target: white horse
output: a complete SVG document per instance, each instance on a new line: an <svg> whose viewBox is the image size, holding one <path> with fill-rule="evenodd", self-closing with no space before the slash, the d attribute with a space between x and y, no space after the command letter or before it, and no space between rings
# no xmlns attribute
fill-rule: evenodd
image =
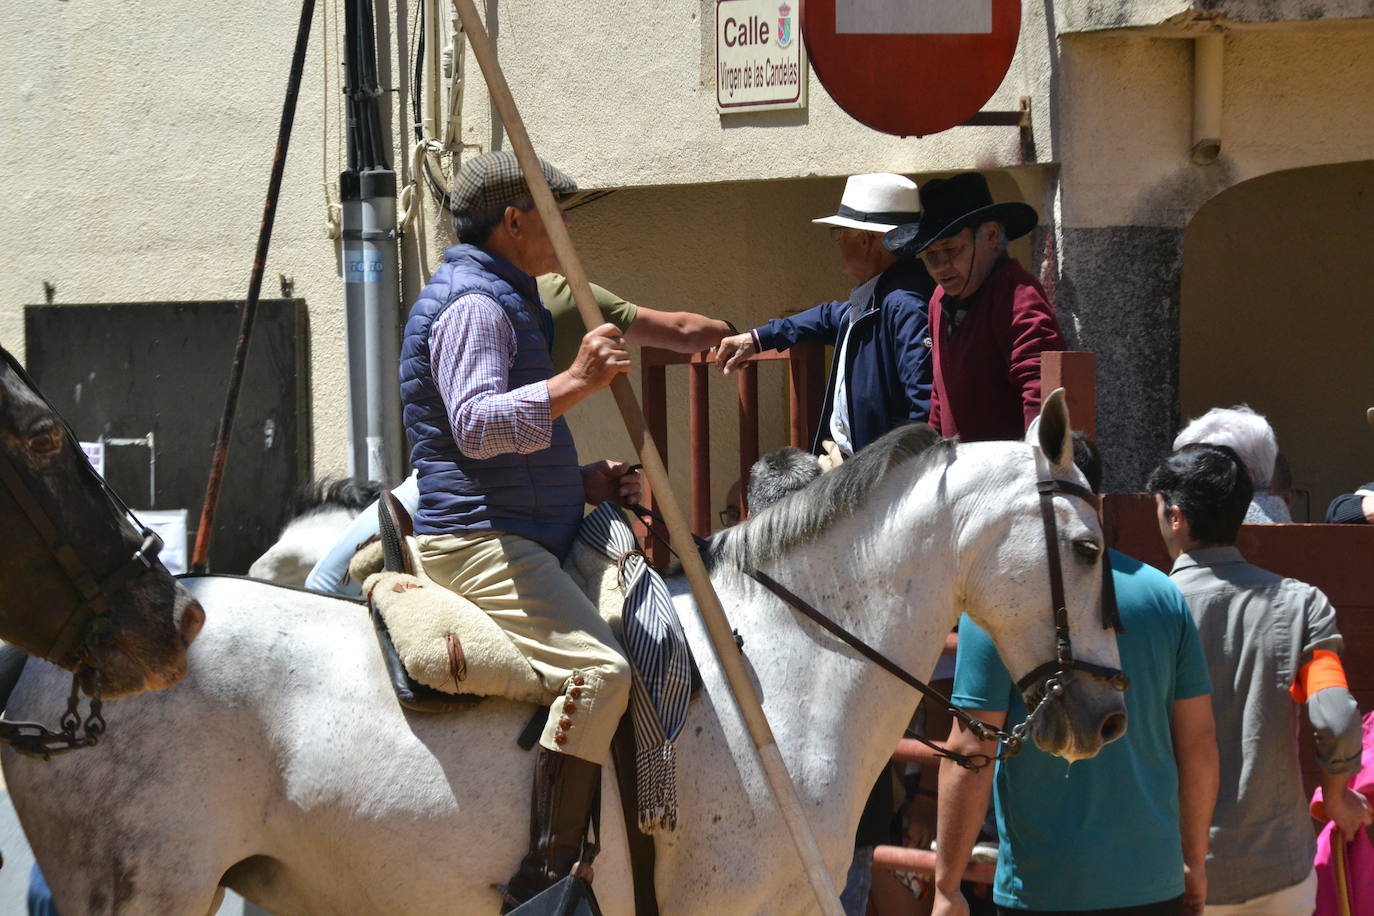
<svg viewBox="0 0 1374 916"><path fill-rule="evenodd" d="M391 693L367 615L356 605L241 579L186 579L209 613L188 677L177 689L110 706L110 731L97 750L44 763L3 754L4 771L21 820L63 913L207 914L215 910L225 885L275 913L496 913L500 897L490 886L507 878L525 849L532 759L515 741L532 708L498 698L447 716L405 714ZM1037 479L1077 481L1062 398L1050 398L1039 426L1040 448L1021 443L930 444L926 427L896 430L843 466L717 539L712 572L833 880L841 885L863 800L917 705L918 694L786 607L740 571L754 563L907 669L928 673L956 616L965 609L990 632L1017 678L1053 657L1055 644ZM674 834L657 837L657 897L664 913L805 913L815 903L684 583L673 582L677 603L705 683L678 742L680 823ZM1075 657L1113 668L1119 664L1114 637L1099 621L1103 537L1094 512L1082 499L1060 495L1053 499ZM1043 748L1073 759L1090 756L1124 728L1124 704L1115 688L1075 671L1061 700L1050 702L1033 735ZM615 782L608 767L595 886L606 914L632 913L628 857ZM51 707L67 684L59 671L31 662L9 701L14 715Z"/></svg>
<svg viewBox="0 0 1374 916"><path fill-rule="evenodd" d="M312 569L348 527L357 515L377 498L382 486L376 482L327 478L311 482L303 488L298 498L294 516L284 525L276 542L252 563L248 572L249 576L284 585L303 587Z"/></svg>

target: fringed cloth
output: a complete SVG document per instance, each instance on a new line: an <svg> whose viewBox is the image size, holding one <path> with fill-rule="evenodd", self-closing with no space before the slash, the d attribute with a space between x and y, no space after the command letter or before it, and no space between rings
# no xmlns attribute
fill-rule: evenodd
<svg viewBox="0 0 1374 916"><path fill-rule="evenodd" d="M622 616L623 638L633 674L630 707L635 734L638 826L642 833L673 832L677 826L676 759L674 743L686 721L691 692L691 664L687 641L666 586L657 571L650 567L620 509L606 501L583 520L578 538L619 565L619 581L625 594Z"/></svg>

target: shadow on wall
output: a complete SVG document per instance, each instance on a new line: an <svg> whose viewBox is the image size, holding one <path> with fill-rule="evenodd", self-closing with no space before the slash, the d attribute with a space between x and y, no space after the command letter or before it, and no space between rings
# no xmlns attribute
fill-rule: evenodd
<svg viewBox="0 0 1374 916"><path fill-rule="evenodd" d="M1365 420L1365 409L1374 404L1374 278L1367 268L1369 239L1374 236L1374 160L1283 171L1248 180L1216 196L1200 208L1185 232L1180 311L1180 411L1182 422L1212 407L1246 403L1268 417L1291 464L1296 489L1310 491L1312 521L1320 521L1331 498L1374 477L1374 439Z"/></svg>

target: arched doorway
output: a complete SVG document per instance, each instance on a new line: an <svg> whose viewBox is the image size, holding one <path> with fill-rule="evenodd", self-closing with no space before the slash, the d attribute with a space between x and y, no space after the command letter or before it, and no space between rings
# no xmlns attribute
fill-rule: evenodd
<svg viewBox="0 0 1374 916"><path fill-rule="evenodd" d="M1374 478L1374 430L1364 420L1374 399L1374 161L1286 170L1246 181L1218 195L1200 208L1186 230L1180 300L1180 422L1214 407L1246 403L1268 417L1291 464L1298 495L1294 508L1294 521L1322 521L1329 500Z"/></svg>

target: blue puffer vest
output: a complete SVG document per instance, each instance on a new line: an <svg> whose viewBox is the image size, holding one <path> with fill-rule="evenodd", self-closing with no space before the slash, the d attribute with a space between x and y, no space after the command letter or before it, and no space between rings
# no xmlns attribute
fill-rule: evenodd
<svg viewBox="0 0 1374 916"><path fill-rule="evenodd" d="M584 494L573 438L563 417L553 421L551 446L529 454L506 453L482 461L467 457L456 446L443 402L432 375L429 345L431 327L442 313L466 293L480 293L495 299L504 309L516 334L516 354L509 372L509 390L550 378L553 372L550 350L553 333L552 317L542 305L533 279L501 257L462 243L447 250L438 269L411 309L402 341L400 376L404 423L412 448L412 462L419 473L420 503L414 519L417 535L499 530L529 538L562 558L570 547L583 514Z"/></svg>

